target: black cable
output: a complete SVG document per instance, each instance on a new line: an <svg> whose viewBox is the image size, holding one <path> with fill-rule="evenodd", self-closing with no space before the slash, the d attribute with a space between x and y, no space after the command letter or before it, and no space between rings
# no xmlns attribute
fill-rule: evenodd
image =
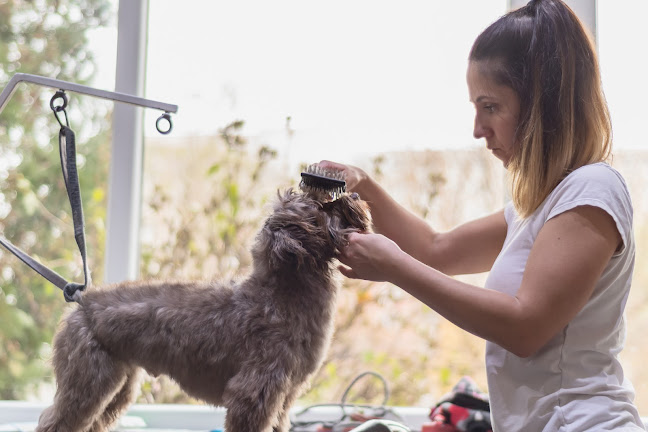
<svg viewBox="0 0 648 432"><path fill-rule="evenodd" d="M390 395L389 387L387 382L382 375L372 371L367 371L356 376L346 388L342 396L340 403L334 403L316 404L308 406L294 415L298 418L314 408L327 407L339 407L343 413L339 419L331 421L318 420L312 421L296 421L291 423L290 431L295 432L308 429L301 429L314 425L319 424L326 428L332 429L337 425L341 424L349 415L346 410L347 408L362 409L371 409L376 411L378 416L383 417L387 414L390 414L402 421L402 417L389 408L385 408ZM347 404L346 400L350 391L356 383L366 376L373 376L377 378L382 382L384 390L384 398L382 404L378 405L358 404Z"/></svg>

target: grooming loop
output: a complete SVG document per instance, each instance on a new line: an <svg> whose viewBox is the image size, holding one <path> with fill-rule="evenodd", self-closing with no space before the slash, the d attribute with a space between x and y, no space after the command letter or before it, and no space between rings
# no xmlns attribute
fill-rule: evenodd
<svg viewBox="0 0 648 432"><path fill-rule="evenodd" d="M50 106L60 126L59 137L59 149L62 172L71 208L75 239L83 262L84 280L83 284L68 282L62 288L65 300L69 302L77 301L90 282L90 274L87 263L85 235L85 226L76 158L76 140L74 131L70 127L66 109L68 101L64 90L58 90L50 101ZM64 113L65 125L59 116L60 111ZM55 104L60 99L63 103Z"/></svg>

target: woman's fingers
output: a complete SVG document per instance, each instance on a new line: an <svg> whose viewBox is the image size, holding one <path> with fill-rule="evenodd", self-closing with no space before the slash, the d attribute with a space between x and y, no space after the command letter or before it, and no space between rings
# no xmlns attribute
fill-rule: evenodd
<svg viewBox="0 0 648 432"><path fill-rule="evenodd" d="M345 277L353 279L357 279L358 277L356 273L352 269L348 267L343 265L338 265L338 269Z"/></svg>
<svg viewBox="0 0 648 432"><path fill-rule="evenodd" d="M326 160L321 160L317 165L321 168L326 170L335 171L342 173L346 182L346 186L348 191L353 191L354 189L366 175L361 169L354 166L342 164Z"/></svg>

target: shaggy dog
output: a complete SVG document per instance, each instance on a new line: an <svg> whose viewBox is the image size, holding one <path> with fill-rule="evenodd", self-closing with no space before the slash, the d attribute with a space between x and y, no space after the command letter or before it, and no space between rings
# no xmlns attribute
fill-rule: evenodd
<svg viewBox="0 0 648 432"><path fill-rule="evenodd" d="M227 407L225 427L228 432L289 431L289 409L321 364L331 338L337 288L335 258L351 231L369 231L371 222L368 207L356 194L345 194L335 201L323 202L317 196L289 191L279 195L272 213L257 236L252 252L253 272L241 283L221 284L210 282L124 282L99 290L92 289L82 295L77 307L64 320L54 340L53 362L57 383L54 404L42 413L36 432L107 431L131 403L136 391L138 372L142 369L153 375L166 374L178 383L185 392L210 404Z"/></svg>

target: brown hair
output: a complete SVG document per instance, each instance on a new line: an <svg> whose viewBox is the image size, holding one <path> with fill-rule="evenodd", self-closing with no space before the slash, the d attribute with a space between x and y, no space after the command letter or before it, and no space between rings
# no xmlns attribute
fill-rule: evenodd
<svg viewBox="0 0 648 432"><path fill-rule="evenodd" d="M593 41L571 9L560 0L532 0L525 6L505 15L491 25L478 36L470 52L469 61L486 62L488 72L497 83L512 88L520 98L520 111L514 153L508 165L511 181L513 201L520 216L524 218L532 214L561 180L574 170L585 165L606 160L610 157L612 133L608 107L602 90L597 57Z"/></svg>

